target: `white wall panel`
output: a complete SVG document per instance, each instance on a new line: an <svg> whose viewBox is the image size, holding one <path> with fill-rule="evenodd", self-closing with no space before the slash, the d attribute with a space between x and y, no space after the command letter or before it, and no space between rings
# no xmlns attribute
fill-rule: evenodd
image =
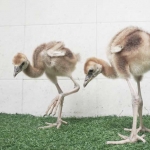
<svg viewBox="0 0 150 150"><path fill-rule="evenodd" d="M2 26L9 25L24 25L25 21L25 0L0 0L0 25L4 25Z"/></svg>
<svg viewBox="0 0 150 150"><path fill-rule="evenodd" d="M83 88L83 82L85 81L78 79L80 80L76 80L80 85L80 91L71 95L66 97L64 101L63 113L63 116L73 116L80 117L97 116L97 111L98 113L97 107L97 103L96 94L93 94L94 91L96 91L96 80L93 81L89 87ZM64 86L62 88L65 90L63 91L68 91L68 89L72 89L73 87L73 85L71 81L62 80L59 84Z"/></svg>
<svg viewBox="0 0 150 150"><path fill-rule="evenodd" d="M97 0L97 18L98 22L124 22L141 21L146 21L146 22L150 21L149 14L150 13L149 4L150 3L149 0L110 0Z"/></svg>
<svg viewBox="0 0 150 150"><path fill-rule="evenodd" d="M96 0L27 0L26 7L26 24L50 24L69 23L79 23L96 22Z"/></svg>
<svg viewBox="0 0 150 150"><path fill-rule="evenodd" d="M0 27L0 79L14 79L13 74L13 70L14 68L12 62L13 56L18 52L23 52L24 44L24 27L20 26L8 26L4 27ZM21 73L16 79L21 79L22 77Z"/></svg>
<svg viewBox="0 0 150 150"><path fill-rule="evenodd" d="M29 78L22 73L18 74L16 78L13 77L13 71L12 58L17 52L21 52L25 54L31 62L34 49L40 44L55 40L58 41L64 41L66 46L76 53L80 53L81 57L81 61L77 64L76 69L73 74L73 76L80 85L80 91L72 95L66 97L64 103L62 116L65 117L74 116L79 117L111 115L123 116L127 115L132 116L131 95L126 81L119 79L114 80L108 79L102 75L97 76L94 80L89 83L86 88L83 88L83 84L85 76L83 70L85 60L89 57L94 56L108 61L106 54L107 47L112 37L122 29L128 26L137 26L149 32L150 34L150 20L149 16L150 12L149 8L150 4L149 0L100 0L12 0L0 0L0 112L11 113L17 113L30 114L42 116L45 112L52 99L57 95L57 90L53 84L49 81L45 75L37 79ZM144 102L143 113L148 115L150 111L150 93L149 95L150 72L145 74L143 81L141 83L142 94ZM60 77L58 81L63 90L67 91L73 88L72 82L68 78ZM136 83L132 80L134 86L136 87Z"/></svg>
<svg viewBox="0 0 150 150"><path fill-rule="evenodd" d="M51 101L56 95L57 94L57 90L56 90L54 85L47 80L24 80L23 83L23 113L27 113L35 115L44 115L44 112L45 114L47 108Z"/></svg>
<svg viewBox="0 0 150 150"><path fill-rule="evenodd" d="M7 113L22 113L22 81L20 80L0 80L0 112Z"/></svg>

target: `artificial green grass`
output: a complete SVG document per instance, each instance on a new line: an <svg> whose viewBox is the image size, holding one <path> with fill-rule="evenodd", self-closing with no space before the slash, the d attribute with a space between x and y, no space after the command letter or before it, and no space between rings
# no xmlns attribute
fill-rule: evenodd
<svg viewBox="0 0 150 150"><path fill-rule="evenodd" d="M42 129L38 129L38 127L45 125L45 122L55 122L57 118L47 117L37 117L30 115L23 115L17 114L13 115L0 113L0 150L150 150L150 133L147 132L145 138L147 142L145 144L139 140L137 143L120 145L107 145L106 142L108 140L120 140L120 137L118 137L117 132L125 135L129 135L129 132L123 130L124 127L131 128L132 122L132 117L123 117L109 116L105 117L87 118L64 118L64 120L68 122L68 125L62 125L59 130L55 128ZM144 120L145 126L150 128L150 116L143 116ZM141 135L142 133L138 133Z"/></svg>

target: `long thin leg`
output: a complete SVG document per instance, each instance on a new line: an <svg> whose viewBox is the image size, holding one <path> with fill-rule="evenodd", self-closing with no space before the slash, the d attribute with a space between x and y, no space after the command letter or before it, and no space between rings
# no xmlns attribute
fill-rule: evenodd
<svg viewBox="0 0 150 150"><path fill-rule="evenodd" d="M74 84L74 89L68 92L63 93L62 95L63 95L59 106L58 119L59 124L58 124L57 128L59 128L61 124L61 122L65 123L66 124L68 123L62 120L61 119L62 109L63 105L64 97L74 93L78 91L80 87L79 86L79 85L72 77L71 75L70 78L73 82ZM59 121L60 119L61 121L62 122Z"/></svg>
<svg viewBox="0 0 150 150"><path fill-rule="evenodd" d="M137 95L129 80L127 78L127 82L131 92L132 97L133 113L133 119L132 130L130 136L131 137L126 138L128 137L119 134L120 137L124 139L125 140L117 141L108 141L107 144L120 144L129 143L133 143L137 141L138 140L142 140L140 141L147 142L143 139L145 135L142 135L141 137L137 135L137 129L136 131L137 121L138 110L139 104L139 98L138 93Z"/></svg>
<svg viewBox="0 0 150 150"><path fill-rule="evenodd" d="M127 80L127 82L131 92L132 98L133 113L133 118L132 133L130 134L134 134L136 131L137 122L138 108L139 98L138 93L137 95L129 80Z"/></svg>
<svg viewBox="0 0 150 150"><path fill-rule="evenodd" d="M52 101L50 105L49 105L47 110L44 116L48 115L49 114L50 115L53 111L57 103L58 98L59 100L59 95L55 97ZM54 83L57 89L59 94L63 93L63 92L58 83L57 84L57 79Z"/></svg>
<svg viewBox="0 0 150 150"><path fill-rule="evenodd" d="M63 105L64 97L77 92L80 88L79 84L71 77L73 76L70 76L70 79L73 81L74 85L74 89L70 91L66 92L63 93L59 85L57 84L59 83L55 84L57 89L59 93L59 94L52 102L48 108L48 111L47 109L46 114L48 114L49 110L51 114L53 111L55 116L58 106L59 106L59 108L57 122L56 124L52 125L50 123L46 123L49 124L49 127L56 126L57 126L58 129L60 127L62 122L66 124L68 123L66 122L61 119L62 109ZM44 127L39 127L42 128L49 128L46 126Z"/></svg>
<svg viewBox="0 0 150 150"><path fill-rule="evenodd" d="M80 87L78 83L74 80L72 76L70 76L70 78L74 84L74 89L70 91L63 93L63 95L64 97L70 95L79 91Z"/></svg>
<svg viewBox="0 0 150 150"><path fill-rule="evenodd" d="M59 105L58 115L57 122L57 128L59 128L60 127L62 122L66 124L67 124L67 122L62 120L61 118L62 110L64 99L64 97L62 97L62 99ZM56 86L59 93L60 94L64 93L63 92L60 87L58 83L57 82Z"/></svg>
<svg viewBox="0 0 150 150"><path fill-rule="evenodd" d="M57 126L57 128L59 124L59 126L62 125L58 122L62 122L67 124L68 123L62 120L60 120L61 116L62 109L64 98L62 98L62 101L60 105L59 110L57 121L56 123L52 123L44 122L48 125L47 126L39 127L39 128L43 129L52 127ZM49 114L50 115L53 111L56 105L59 98L59 95L57 96L53 99L51 103L48 107L46 112L44 116L48 115ZM59 94L63 93L63 92L58 83L57 82L56 77L54 81L53 79L55 85L57 89Z"/></svg>
<svg viewBox="0 0 150 150"><path fill-rule="evenodd" d="M143 101L141 93L140 81L138 79L137 81L138 92L140 99L140 103L138 111L140 120L140 128L138 129L142 128L140 129L144 128L143 123L142 116L143 102ZM150 131L149 130L149 132L150 132Z"/></svg>
<svg viewBox="0 0 150 150"><path fill-rule="evenodd" d="M142 116L143 102L141 91L140 83L140 79L141 77L140 78L136 78L138 91L139 99L139 105L138 110L140 122L140 126L137 130L137 134L139 131L146 131L150 132L150 129L149 129L145 127L144 128ZM131 129L127 129L125 128L126 131L131 131Z"/></svg>
<svg viewBox="0 0 150 150"><path fill-rule="evenodd" d="M54 114L55 114L58 106L64 97L72 94L77 92L80 88L79 84L71 77L73 76L70 76L70 79L73 81L74 85L74 89L70 91L66 92L60 94L59 101L58 99L57 103L55 107Z"/></svg>

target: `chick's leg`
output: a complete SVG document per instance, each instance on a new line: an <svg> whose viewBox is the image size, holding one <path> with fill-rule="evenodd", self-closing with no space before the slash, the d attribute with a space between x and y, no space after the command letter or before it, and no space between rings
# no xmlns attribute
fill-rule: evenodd
<svg viewBox="0 0 150 150"><path fill-rule="evenodd" d="M57 110L59 106L58 115L57 122L55 123L47 123L47 122L45 123L49 126L39 127L42 128L48 128L56 126L58 128L60 127L62 123L68 124L67 123L67 122L62 120L61 118L62 110L64 99L64 97L72 94L77 92L80 88L79 84L71 77L70 78L74 84L74 88L70 91L67 92L63 92L58 84L59 83L55 84L59 93L59 95L55 97L49 106L45 114L46 115L48 115L49 113L49 115L53 113L53 115L55 115L57 111Z"/></svg>

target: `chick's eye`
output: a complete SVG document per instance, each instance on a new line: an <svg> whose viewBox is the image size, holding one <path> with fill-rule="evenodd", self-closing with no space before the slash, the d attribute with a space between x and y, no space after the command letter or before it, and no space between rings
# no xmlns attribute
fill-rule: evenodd
<svg viewBox="0 0 150 150"><path fill-rule="evenodd" d="M18 67L21 68L24 66L25 62L24 62Z"/></svg>
<svg viewBox="0 0 150 150"><path fill-rule="evenodd" d="M94 71L91 69L88 71L91 73Z"/></svg>

